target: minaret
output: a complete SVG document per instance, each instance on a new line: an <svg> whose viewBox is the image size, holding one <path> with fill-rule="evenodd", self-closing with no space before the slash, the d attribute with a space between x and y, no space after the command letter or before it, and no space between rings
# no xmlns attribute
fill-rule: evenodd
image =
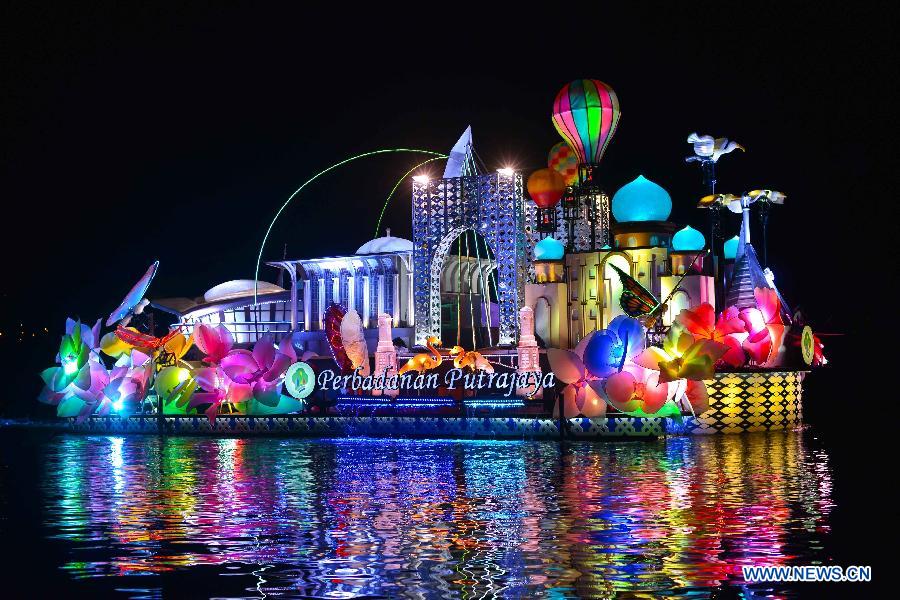
<svg viewBox="0 0 900 600"><path fill-rule="evenodd" d="M534 378L541 378L541 372L539 362L539 351L534 332L534 314L532 308L525 306L519 310L520 335L517 350L518 363L517 376L526 373L535 373L529 381L529 385L523 388L517 388L517 395L523 397L529 397L528 395L534 388ZM529 398L542 398L542 388L538 387L537 392Z"/></svg>
<svg viewBox="0 0 900 600"><path fill-rule="evenodd" d="M378 327L379 337L375 355L375 370L374 377L379 378L383 376L387 379L397 375L397 354L392 339L392 317L386 313L381 313L378 317ZM387 396L397 396L400 390L388 388L383 390L376 388L372 393L377 396L383 393Z"/></svg>

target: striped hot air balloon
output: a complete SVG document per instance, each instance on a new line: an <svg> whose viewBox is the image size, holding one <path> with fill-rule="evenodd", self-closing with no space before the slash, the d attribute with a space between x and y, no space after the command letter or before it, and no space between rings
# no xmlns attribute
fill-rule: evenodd
<svg viewBox="0 0 900 600"><path fill-rule="evenodd" d="M553 105L552 121L558 132L575 152L580 164L598 164L615 132L620 118L619 102L616 94L610 86L598 80L592 79L575 80L563 87L557 95Z"/></svg>

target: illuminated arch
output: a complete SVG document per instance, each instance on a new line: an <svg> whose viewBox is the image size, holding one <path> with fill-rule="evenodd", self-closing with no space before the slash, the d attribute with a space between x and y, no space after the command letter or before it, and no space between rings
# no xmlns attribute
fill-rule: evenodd
<svg viewBox="0 0 900 600"><path fill-rule="evenodd" d="M684 309L689 309L693 305L691 296L688 291L678 286L671 294L671 297L668 303L667 313L668 319L664 321L664 325L671 325L677 315Z"/></svg>
<svg viewBox="0 0 900 600"><path fill-rule="evenodd" d="M414 166L410 169L402 176L398 180L393 187L387 197L382 208L377 221L375 229L374 236L376 238L380 236L381 223L389 203L396 191L406 178L417 169L431 162L448 158L445 156L436 156L428 159Z"/></svg>
<svg viewBox="0 0 900 600"><path fill-rule="evenodd" d="M613 318L624 313L620 305L620 298L622 290L622 285L619 275L611 269L607 271L608 264L619 263L615 265L633 277L634 273L634 264L630 255L621 251L611 251L600 261L598 280L603 280L603 328L607 327Z"/></svg>
<svg viewBox="0 0 900 600"><path fill-rule="evenodd" d="M536 299L533 309L534 313L535 329L535 334L548 345L553 338L553 334L551 316L551 309L550 304L547 298L541 296Z"/></svg>
<svg viewBox="0 0 900 600"><path fill-rule="evenodd" d="M498 173L485 175L431 180L413 183L413 242L415 325L416 344L423 345L429 336L439 336L441 329L440 274L444 259L451 245L464 230L472 229L484 239L493 254L496 265L497 297L500 311L498 344L512 346L518 339L518 311L524 303L524 287L526 275L522 176L517 173Z"/></svg>

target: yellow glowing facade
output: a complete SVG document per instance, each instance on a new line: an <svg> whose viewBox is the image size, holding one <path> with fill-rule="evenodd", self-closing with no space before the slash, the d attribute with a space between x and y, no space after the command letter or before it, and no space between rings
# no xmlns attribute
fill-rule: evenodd
<svg viewBox="0 0 900 600"><path fill-rule="evenodd" d="M671 296L661 320L667 327L682 309L694 307L703 302L714 304L714 285L712 277L700 274L690 274L678 283L685 266L672 265L672 254L666 246L650 247L625 248L567 254L561 263L565 268L563 281L552 283L534 283L526 286L526 304L535 310L535 323L538 334L551 347L572 347L592 331L606 328L614 318L624 313L620 304L622 285L614 266L629 274L662 301Z"/></svg>

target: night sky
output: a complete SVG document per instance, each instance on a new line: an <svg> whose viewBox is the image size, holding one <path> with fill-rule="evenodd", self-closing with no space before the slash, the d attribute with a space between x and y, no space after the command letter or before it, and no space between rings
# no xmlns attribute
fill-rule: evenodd
<svg viewBox="0 0 900 600"><path fill-rule="evenodd" d="M698 167L683 163L692 150L684 140L691 131L733 138L749 151L725 156L719 164L719 190L736 193L761 187L785 191L788 203L773 210L769 235L769 258L787 301L806 310L818 330L855 335L890 314L896 301L873 303L896 268L896 250L881 250L882 228L896 215L892 177L879 174L876 165L892 159L896 126L892 105L895 85L889 59L893 14L849 4L840 12L789 13L755 4L751 14L647 10L629 15L554 7L526 22L515 11L496 14L471 13L452 23L426 11L402 16L358 14L347 4L337 15L174 8L92 9L4 3L1 10L2 200L4 206L2 346L6 355L23 329L39 365L49 365L67 314L92 322L109 313L154 258L162 263L149 297L194 296L227 279L252 278L258 245L272 216L289 194L314 172L358 152L402 146L447 152L468 123L473 127L476 150L490 169L508 165L527 171L545 166L547 150L560 139L550 123L550 108L558 88L574 78L599 78L617 90L623 119L602 163L602 180L610 194L640 173L669 189L675 205L671 219L706 231L705 213L692 207L703 191ZM265 257L309 257L349 254L372 236L379 210L394 181L421 158L399 155L366 159L327 176L298 197L275 227ZM409 185L401 187L384 220L396 235L410 237ZM41 381L22 368L27 394L38 393ZM738 232L737 215L725 222L728 237ZM862 281L876 273L879 281L866 292ZM431 10L458 12L449 4Z"/></svg>

